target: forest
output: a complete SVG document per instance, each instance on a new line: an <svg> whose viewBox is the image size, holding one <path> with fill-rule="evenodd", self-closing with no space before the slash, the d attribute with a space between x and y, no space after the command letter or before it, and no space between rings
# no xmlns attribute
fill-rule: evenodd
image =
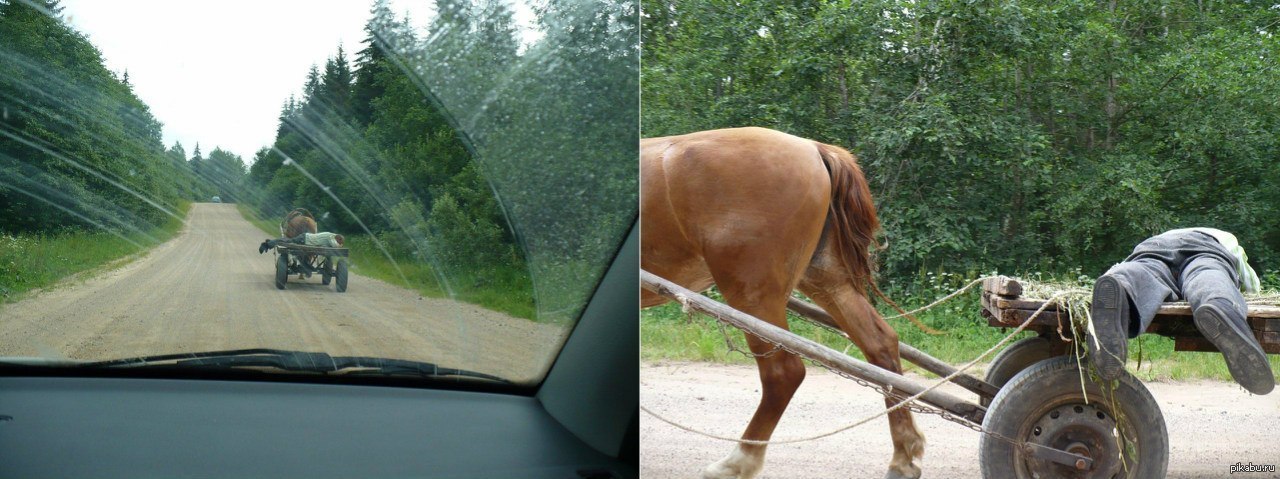
<svg viewBox="0 0 1280 479"><path fill-rule="evenodd" d="M276 142L256 153L240 195L265 217L277 217L296 205L312 209L324 229L349 233L369 242L369 253L389 260L398 279L523 316L556 321L594 288L593 278L636 218L637 108L636 5L623 2L551 1L537 8L536 39L516 23L511 5L501 0L437 0L431 21L423 31L392 12L385 1L374 2L354 63L340 47L323 67L314 67L306 75L301 98L291 98L282 106Z"/></svg>
<svg viewBox="0 0 1280 479"><path fill-rule="evenodd" d="M139 252L173 237L181 228L189 204L228 187L244 166L238 157L216 148L204 159L197 147L190 159L180 144L167 149L162 142L161 124L134 92L127 73L107 70L101 52L84 36L61 21L61 7L56 0L26 1L0 1L0 303L14 301L27 291L45 287L73 275Z"/></svg>
<svg viewBox="0 0 1280 479"><path fill-rule="evenodd" d="M266 218L279 217L294 206L311 209L325 230L367 235L393 258L430 260L441 275L476 282L500 272L516 289L528 289L527 269L510 227L503 216L493 192L473 157L465 136L458 133L448 112L421 91L414 72L401 67L435 64L437 59L415 58L411 55L445 55L438 49L419 51L418 34L405 18L397 19L385 1L375 3L365 29L364 48L354 55L354 65L340 46L322 67L314 66L306 75L301 97L284 102L274 144L257 152L244 184L246 199ZM468 46L468 54L490 58L500 65L515 60L517 44L511 12L498 2L487 3L490 12L472 12L466 2L440 2L442 6L455 6L433 22L427 36L443 29L473 31L472 14L490 19L491 36ZM492 85L474 84L480 90ZM475 80L493 77L481 74Z"/></svg>
<svg viewBox="0 0 1280 479"><path fill-rule="evenodd" d="M209 196L221 187L215 178L233 178L236 168L244 169L238 157L215 149L206 161L197 148L189 161L181 144L167 150L161 140L161 124L133 91L127 75L107 70L100 52L83 36L56 18L61 9L56 1L46 0L40 3L0 2L0 133L0 233L53 232L70 228L87 228L114 232L120 236L145 236L169 218L181 215L179 203Z"/></svg>
<svg viewBox="0 0 1280 479"><path fill-rule="evenodd" d="M642 0L642 135L649 137L736 126L764 126L844 147L855 153L869 178L883 224L881 275L924 277L925 272L950 272L972 277L992 271L1094 277L1125 257L1143 238L1175 227L1210 226L1236 233L1258 271L1272 287L1280 284L1280 42L1280 10L1268 2L1185 1L1133 2L1067 0L993 1L707 1Z"/></svg>

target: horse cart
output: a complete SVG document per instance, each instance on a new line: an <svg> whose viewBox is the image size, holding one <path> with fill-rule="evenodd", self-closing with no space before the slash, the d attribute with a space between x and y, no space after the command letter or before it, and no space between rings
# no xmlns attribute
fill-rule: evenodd
<svg viewBox="0 0 1280 479"><path fill-rule="evenodd" d="M993 357L983 379L970 375L906 344L898 344L902 358L974 394L977 400L966 400L848 356L743 313L642 270L642 287L728 324L879 391L897 405L921 413L933 413L982 433L979 451L981 467L985 478L1134 478L1165 477L1169 450L1167 430L1159 406L1140 380L1127 373L1113 382L1098 379L1083 352L1088 349L1076 339L1067 314L1045 298L1023 298L1021 284L1003 276L984 281L981 299L983 314L990 326L1037 332L1037 336L1015 340ZM1166 303L1147 332L1174 338L1176 351L1217 351L1193 325L1190 308L1184 303ZM1280 353L1280 306L1250 306L1248 322L1267 353ZM816 323L839 331L831 316L815 305L792 297L787 308Z"/></svg>
<svg viewBox="0 0 1280 479"><path fill-rule="evenodd" d="M283 290L290 275L297 274L300 279L317 273L321 275L323 285L329 285L333 280L337 292L346 292L349 274L348 265L349 249L303 245L290 243L280 243L274 247L277 254L275 284L277 288Z"/></svg>
<svg viewBox="0 0 1280 479"><path fill-rule="evenodd" d="M1012 343L994 358L984 380L1002 389L988 405L989 417L984 426L990 430L1044 446L1090 456L1107 471L1117 472L1099 477L1163 477L1168 457L1168 438L1163 417L1156 402L1140 381L1128 374L1111 384L1101 382L1086 369L1079 371L1074 353L1088 348L1082 343L1077 350L1073 344L1086 338L1074 335L1069 316L1042 298L1024 298L1022 285L1015 280L1001 277L986 280L982 292L983 315L990 326L1008 328L1023 325L1039 334ZM1195 327L1190 306L1185 302L1173 302L1163 304L1146 332L1172 338L1175 350L1219 353L1218 349ZM1249 304L1247 323L1265 353L1280 354L1280 306ZM984 462L1008 451L995 443L987 447L988 438L984 436ZM1140 472L1122 474L1128 470Z"/></svg>

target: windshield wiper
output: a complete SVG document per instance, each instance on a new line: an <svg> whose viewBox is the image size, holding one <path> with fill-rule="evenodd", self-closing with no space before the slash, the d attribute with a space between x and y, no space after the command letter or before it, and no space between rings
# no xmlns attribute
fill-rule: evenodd
<svg viewBox="0 0 1280 479"><path fill-rule="evenodd" d="M488 374L462 369L441 367L433 363L396 359L354 356L332 356L326 353L256 348L248 349L168 354L88 362L58 362L58 366L80 369L117 368L190 368L223 370L241 368L273 368L287 371L319 373L329 375L379 375L425 377L432 378L457 377L481 379L511 384L508 380ZM0 364L6 362L0 358Z"/></svg>

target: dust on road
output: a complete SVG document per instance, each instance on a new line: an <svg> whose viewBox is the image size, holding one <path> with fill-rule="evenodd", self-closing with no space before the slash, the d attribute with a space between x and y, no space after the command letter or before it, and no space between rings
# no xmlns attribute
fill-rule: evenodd
<svg viewBox="0 0 1280 479"><path fill-rule="evenodd" d="M262 347L427 361L444 366L475 370L518 381L539 378L543 372L542 360L557 351L563 340L561 328L536 323L453 300L421 297L418 293L358 275L358 262L353 268L347 293L320 284L319 274L303 281L292 276L283 292L274 286L275 258L269 253L261 256L256 249L266 235L243 218L233 204L193 204L185 227L178 236L119 269L68 282L14 304L0 306L0 356L62 356L74 359L112 359L142 355Z"/></svg>
<svg viewBox="0 0 1280 479"><path fill-rule="evenodd" d="M1230 464L1244 463L1280 465L1280 394L1252 396L1234 383L1199 381L1146 384L1161 407L1170 436L1169 478L1272 478L1280 475L1253 473L1230 473ZM758 402L760 387L754 366L678 362L641 365L641 404L671 419L717 435L735 437L741 433ZM887 422L883 417L858 428L811 442L770 446L761 478L785 479L880 478L885 474L892 451ZM780 422L774 439L791 439L825 433L868 416L884 408L880 395L820 368L809 367L807 376ZM677 429L642 413L640 430L641 474L645 479L696 478L705 465L720 459L732 449L732 443L702 437ZM931 415L914 415L928 442L922 465L925 478L979 478L978 433ZM942 389L965 399L973 395L954 386ZM917 375L908 374L912 379L933 382Z"/></svg>

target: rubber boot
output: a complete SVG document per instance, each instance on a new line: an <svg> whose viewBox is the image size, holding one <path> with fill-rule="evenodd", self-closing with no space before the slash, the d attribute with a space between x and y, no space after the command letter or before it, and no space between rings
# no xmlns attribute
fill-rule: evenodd
<svg viewBox="0 0 1280 479"><path fill-rule="evenodd" d="M1108 381L1118 379L1124 371L1124 367L1127 360L1127 345L1130 316L1129 298L1125 290L1113 276L1103 275L1095 282L1091 306L1091 315L1092 323L1089 333L1088 343L1090 360L1101 378Z"/></svg>
<svg viewBox="0 0 1280 479"><path fill-rule="evenodd" d="M1248 325L1246 319L1229 301L1211 300L1197 307L1193 313L1195 325L1203 335L1221 351L1232 376L1240 385L1253 394L1264 395L1272 391L1275 385L1268 359Z"/></svg>

